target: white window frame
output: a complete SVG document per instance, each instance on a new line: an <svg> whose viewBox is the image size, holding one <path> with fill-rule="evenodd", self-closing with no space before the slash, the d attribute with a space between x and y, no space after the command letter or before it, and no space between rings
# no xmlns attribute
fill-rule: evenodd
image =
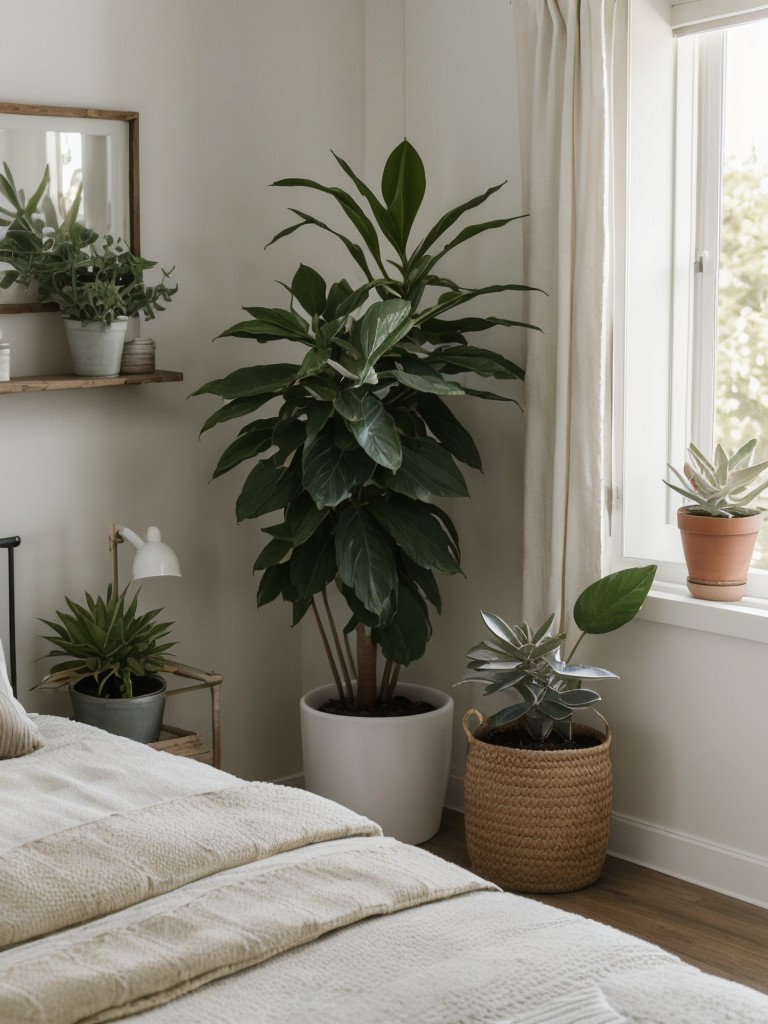
<svg viewBox="0 0 768 1024"><path fill-rule="evenodd" d="M612 569L653 561L659 566L654 591L643 612L646 618L768 642L768 572L751 570L748 597L737 605L698 601L688 595L675 509L681 503L664 483L668 462L679 468L689 440L699 441L714 421L714 332L710 332L694 359L694 334L701 326L716 299L719 211L708 207L706 219L694 208L692 182L708 187L697 159L699 136L720 147L722 115L718 90L705 91L701 103L694 85L700 59L712 69L710 81L722 73L722 44L718 50L715 33L698 54L694 40L673 38L668 11L653 0L629 0L625 8L627 51L616 55L615 237L613 479L609 545ZM710 225L703 235L697 235L697 224ZM692 288L695 273L704 287Z"/></svg>

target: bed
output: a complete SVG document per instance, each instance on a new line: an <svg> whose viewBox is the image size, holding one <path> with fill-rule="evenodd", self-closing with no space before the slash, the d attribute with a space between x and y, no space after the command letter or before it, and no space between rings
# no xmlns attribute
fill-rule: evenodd
<svg viewBox="0 0 768 1024"><path fill-rule="evenodd" d="M27 715L9 692L0 692L0 800L0 1023L7 1024L84 1024L128 1018L134 1024L316 1024L324 1022L448 1024L452 1022L535 1024L768 1024L768 998L750 989L707 975L637 938L506 892L424 851L382 836L375 824L337 805L294 788L246 782L206 765L154 750L62 718Z"/></svg>

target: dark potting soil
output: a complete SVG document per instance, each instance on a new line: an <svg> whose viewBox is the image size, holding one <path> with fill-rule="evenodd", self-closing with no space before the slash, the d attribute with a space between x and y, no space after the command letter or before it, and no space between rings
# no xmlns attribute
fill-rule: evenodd
<svg viewBox="0 0 768 1024"><path fill-rule="evenodd" d="M569 741L559 736L549 737L543 741L537 741L527 734L518 730L510 731L502 730L479 738L484 742L495 745L517 749L549 751L585 749L597 746L603 741L600 737L589 734L577 734Z"/></svg>
<svg viewBox="0 0 768 1024"><path fill-rule="evenodd" d="M395 696L392 700L382 704L378 703L370 708L358 709L336 698L327 701L317 709L322 712L344 716L362 718L381 718L411 716L425 713L436 709L433 704L423 701L413 701L403 696Z"/></svg>
<svg viewBox="0 0 768 1024"><path fill-rule="evenodd" d="M119 681L112 679L107 682L99 694L98 689L98 683L93 676L84 678L77 683L77 690L85 695L94 697L98 696L106 698L122 698L119 687ZM134 697L146 696L159 691L161 680L157 677L148 676L133 678L132 684Z"/></svg>

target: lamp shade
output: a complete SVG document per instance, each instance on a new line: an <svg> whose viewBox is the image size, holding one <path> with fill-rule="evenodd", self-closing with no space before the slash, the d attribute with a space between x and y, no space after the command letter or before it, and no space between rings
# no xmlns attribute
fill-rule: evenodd
<svg viewBox="0 0 768 1024"><path fill-rule="evenodd" d="M160 532L157 527L152 526L148 528L146 541L142 541L125 528L121 528L121 535L137 547L132 569L132 575L134 579L162 576L182 576L178 558L172 548L162 541ZM138 547L135 540L139 541Z"/></svg>

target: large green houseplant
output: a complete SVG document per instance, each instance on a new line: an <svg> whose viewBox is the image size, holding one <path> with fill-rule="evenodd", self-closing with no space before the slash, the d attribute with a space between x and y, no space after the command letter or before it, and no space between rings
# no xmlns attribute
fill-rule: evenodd
<svg viewBox="0 0 768 1024"><path fill-rule="evenodd" d="M75 719L145 742L158 739L164 706L165 681L159 674L170 662L167 653L175 643L166 639L173 624L156 620L162 609L155 609L142 613L138 611L138 591L128 601L127 590L114 591L110 583L104 596L94 597L86 592L84 605L65 596L67 611L56 611L57 621L41 620L53 632L43 638L53 646L46 657L60 659L38 685L45 687L69 686Z"/></svg>
<svg viewBox="0 0 768 1024"><path fill-rule="evenodd" d="M754 503L768 485L768 461L752 465L757 439L751 439L732 453L718 443L712 461L694 444L689 445L682 473L668 465L676 481L664 482L689 503L678 509L677 520L688 570L687 585L693 597L706 600L739 601L746 590L748 571L765 510Z"/></svg>
<svg viewBox="0 0 768 1024"><path fill-rule="evenodd" d="M297 209L298 221L275 236L273 242L309 225L341 241L365 280L354 288L346 279L329 284L317 270L301 264L290 283L287 308L245 307L250 318L225 330L220 336L295 343L301 352L296 362L264 363L239 369L196 390L226 400L205 422L203 430L236 418L250 417L220 458L214 477L254 460L236 504L239 522L280 512L282 519L263 528L269 539L253 566L262 574L257 596L260 606L281 596L292 604L294 624L311 610L320 628L341 704L362 710L387 703L394 694L399 668L422 656L431 632L429 606L441 609L436 574L460 572L458 536L450 517L434 500L468 495L459 462L479 470L482 461L473 440L445 400L451 398L510 399L466 382L466 374L499 379L522 379L522 369L500 353L470 343L466 336L493 328L531 325L493 316L450 317L449 312L490 293L529 290L519 283L467 288L438 274L438 263L455 248L516 218L494 219L450 231L462 215L481 205L502 186L497 185L444 214L416 245L409 239L427 187L424 166L414 147L405 140L390 154L383 171L379 198L340 157L335 157L370 211L347 191L298 177L280 180L275 185L311 189L331 196L351 223L360 241ZM342 629L335 623L328 587L338 588L349 610ZM345 638L352 629L357 633L356 658ZM376 675L376 648L384 654L381 674Z"/></svg>
<svg viewBox="0 0 768 1024"><path fill-rule="evenodd" d="M484 683L486 695L499 694L512 701L487 719L474 709L467 712L463 722L468 744L464 782L465 821L468 852L473 869L504 888L529 892L561 892L589 885L599 877L607 850L611 815L612 775L610 757L611 735L573 721L574 711L594 706L602 697L582 683L616 677L609 669L572 663L573 654L585 635L607 634L631 621L641 608L656 574L655 564L613 572L587 587L574 604L573 619L581 632L567 657L560 657L565 631L553 632L554 614L536 629L526 622L510 625L490 612L481 613L491 635L470 649L464 682Z"/></svg>

